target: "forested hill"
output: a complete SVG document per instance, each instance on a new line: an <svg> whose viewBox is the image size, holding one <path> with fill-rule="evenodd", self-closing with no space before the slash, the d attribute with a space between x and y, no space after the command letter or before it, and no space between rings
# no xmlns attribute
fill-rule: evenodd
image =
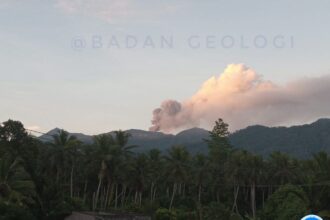
<svg viewBox="0 0 330 220"><path fill-rule="evenodd" d="M162 152L166 152L171 146L176 145L182 145L186 146L191 153L195 153L199 152L206 153L207 151L207 147L204 139L208 138L209 132L206 130L199 128L194 128L185 130L175 135L170 134L166 134L159 132L154 132L135 129L126 130L126 132L131 134L128 145L136 145L140 147L134 149L138 152L145 152L150 150L156 148L162 151ZM81 141L87 144L93 143L93 136L85 135L81 133L69 133L77 138ZM52 141L52 135L56 134L60 131L59 127L47 132L47 135L43 135L38 138L44 142L48 142ZM114 132L108 132L111 134Z"/></svg>
<svg viewBox="0 0 330 220"><path fill-rule="evenodd" d="M231 135L230 139L233 145L240 148L263 155L268 155L274 151L281 151L299 158L306 158L315 153L322 151L330 152L330 119L321 119L311 124L288 127L275 127L271 128L263 126L251 126L238 131Z"/></svg>
<svg viewBox="0 0 330 220"><path fill-rule="evenodd" d="M321 151L330 152L330 119L321 119L313 123L305 125L288 127L268 127L257 125L248 127L238 131L230 135L230 141L236 148L245 149L252 152L266 156L275 151L281 151L299 158L306 158L315 153ZM158 132L152 132L134 129L128 130L126 131L132 135L129 144L141 146L136 151L143 152L155 148L165 151L174 145L185 145L189 151L193 153L199 152L206 153L207 151L207 146L203 140L208 138L208 131L198 128L193 128L181 132L175 135L165 134ZM90 136L79 133L70 133L85 143L92 143L92 137ZM50 140L51 136L44 135L40 137L43 141ZM54 129L47 133L51 135L57 133L59 129Z"/></svg>

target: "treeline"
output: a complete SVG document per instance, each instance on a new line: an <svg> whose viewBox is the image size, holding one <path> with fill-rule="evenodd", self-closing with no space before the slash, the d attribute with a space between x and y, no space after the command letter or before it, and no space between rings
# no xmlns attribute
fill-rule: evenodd
<svg viewBox="0 0 330 220"><path fill-rule="evenodd" d="M326 218L330 216L330 156L322 151L308 160L298 160L276 151L268 159L245 151L235 149L228 141L228 125L219 118L206 141L210 150L208 155L198 154L192 156L184 146L173 146L165 155L155 149L143 154L132 153L132 149L144 146L128 146L130 134L118 130L114 135L107 134L95 136L93 145L85 145L63 130L53 137L53 142L43 143L26 131L20 122L9 120L0 125L0 220L26 219L47 220L60 220L73 211L132 212L145 213L158 220L170 219L175 220L229 220L249 219L272 220L286 220L301 219L305 214L316 213Z"/></svg>

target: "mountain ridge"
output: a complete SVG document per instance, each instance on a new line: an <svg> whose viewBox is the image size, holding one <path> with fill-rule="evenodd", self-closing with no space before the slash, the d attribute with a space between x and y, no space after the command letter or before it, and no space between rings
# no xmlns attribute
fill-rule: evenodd
<svg viewBox="0 0 330 220"><path fill-rule="evenodd" d="M229 139L233 146L239 149L243 149L260 155L267 156L274 151L280 151L299 158L306 158L319 151L323 151L330 152L330 118L321 118L316 121L309 124L297 125L286 127L282 126L276 127L269 127L261 125L253 125L236 131L229 135ZM184 145L192 153L207 153L208 149L204 140L209 137L209 131L201 128L191 128L180 132L176 134L167 134L160 132L148 131L137 129L130 129L125 131L132 134L128 144L137 145L141 147L136 148L136 152L145 152L150 150L156 148L165 153L172 145ZM87 135L80 133L69 133L85 143L89 144L93 143L93 136ZM43 141L51 141L53 135L59 131L59 127L51 130L45 135L40 136L39 139ZM113 131L111 131L103 134L113 134Z"/></svg>

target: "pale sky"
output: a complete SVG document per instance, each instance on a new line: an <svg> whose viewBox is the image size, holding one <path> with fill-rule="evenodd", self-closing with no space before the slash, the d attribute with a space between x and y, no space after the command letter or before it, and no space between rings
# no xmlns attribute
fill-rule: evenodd
<svg viewBox="0 0 330 220"><path fill-rule="evenodd" d="M296 78L321 76L330 73L329 57L330 53L330 1L291 0L263 1L259 0L207 1L192 0L190 1L120 0L0 0L0 122L9 118L21 121L28 127L45 132L55 127L65 128L70 131L95 134L112 130L133 128L146 129L151 125L152 112L164 99L186 100L196 92L204 81L213 76L218 76L230 63L243 63L252 68L265 79L281 84ZM171 47L161 47L161 37L171 41Z"/></svg>

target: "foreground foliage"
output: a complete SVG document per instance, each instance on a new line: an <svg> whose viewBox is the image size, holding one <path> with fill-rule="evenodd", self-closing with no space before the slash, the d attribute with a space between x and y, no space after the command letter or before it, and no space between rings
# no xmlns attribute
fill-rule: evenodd
<svg viewBox="0 0 330 220"><path fill-rule="evenodd" d="M330 156L322 151L308 160L298 160L276 151L268 159L245 151L235 149L228 141L228 126L219 118L207 141L209 148L209 155L191 155L184 146L173 146L165 155L155 149L145 154L138 154L131 152L136 146L127 145L130 135L122 131L95 136L93 145L84 145L68 133L62 130L56 135L52 137L53 141L49 143L42 143L36 138L28 134L20 122L9 120L0 125L0 220L19 219L53 220L62 219L73 210L132 212L138 212L148 214L159 220L202 219L210 220L225 219L233 220L248 219L286 220L297 219L308 213L319 213L325 217L330 213Z"/></svg>

